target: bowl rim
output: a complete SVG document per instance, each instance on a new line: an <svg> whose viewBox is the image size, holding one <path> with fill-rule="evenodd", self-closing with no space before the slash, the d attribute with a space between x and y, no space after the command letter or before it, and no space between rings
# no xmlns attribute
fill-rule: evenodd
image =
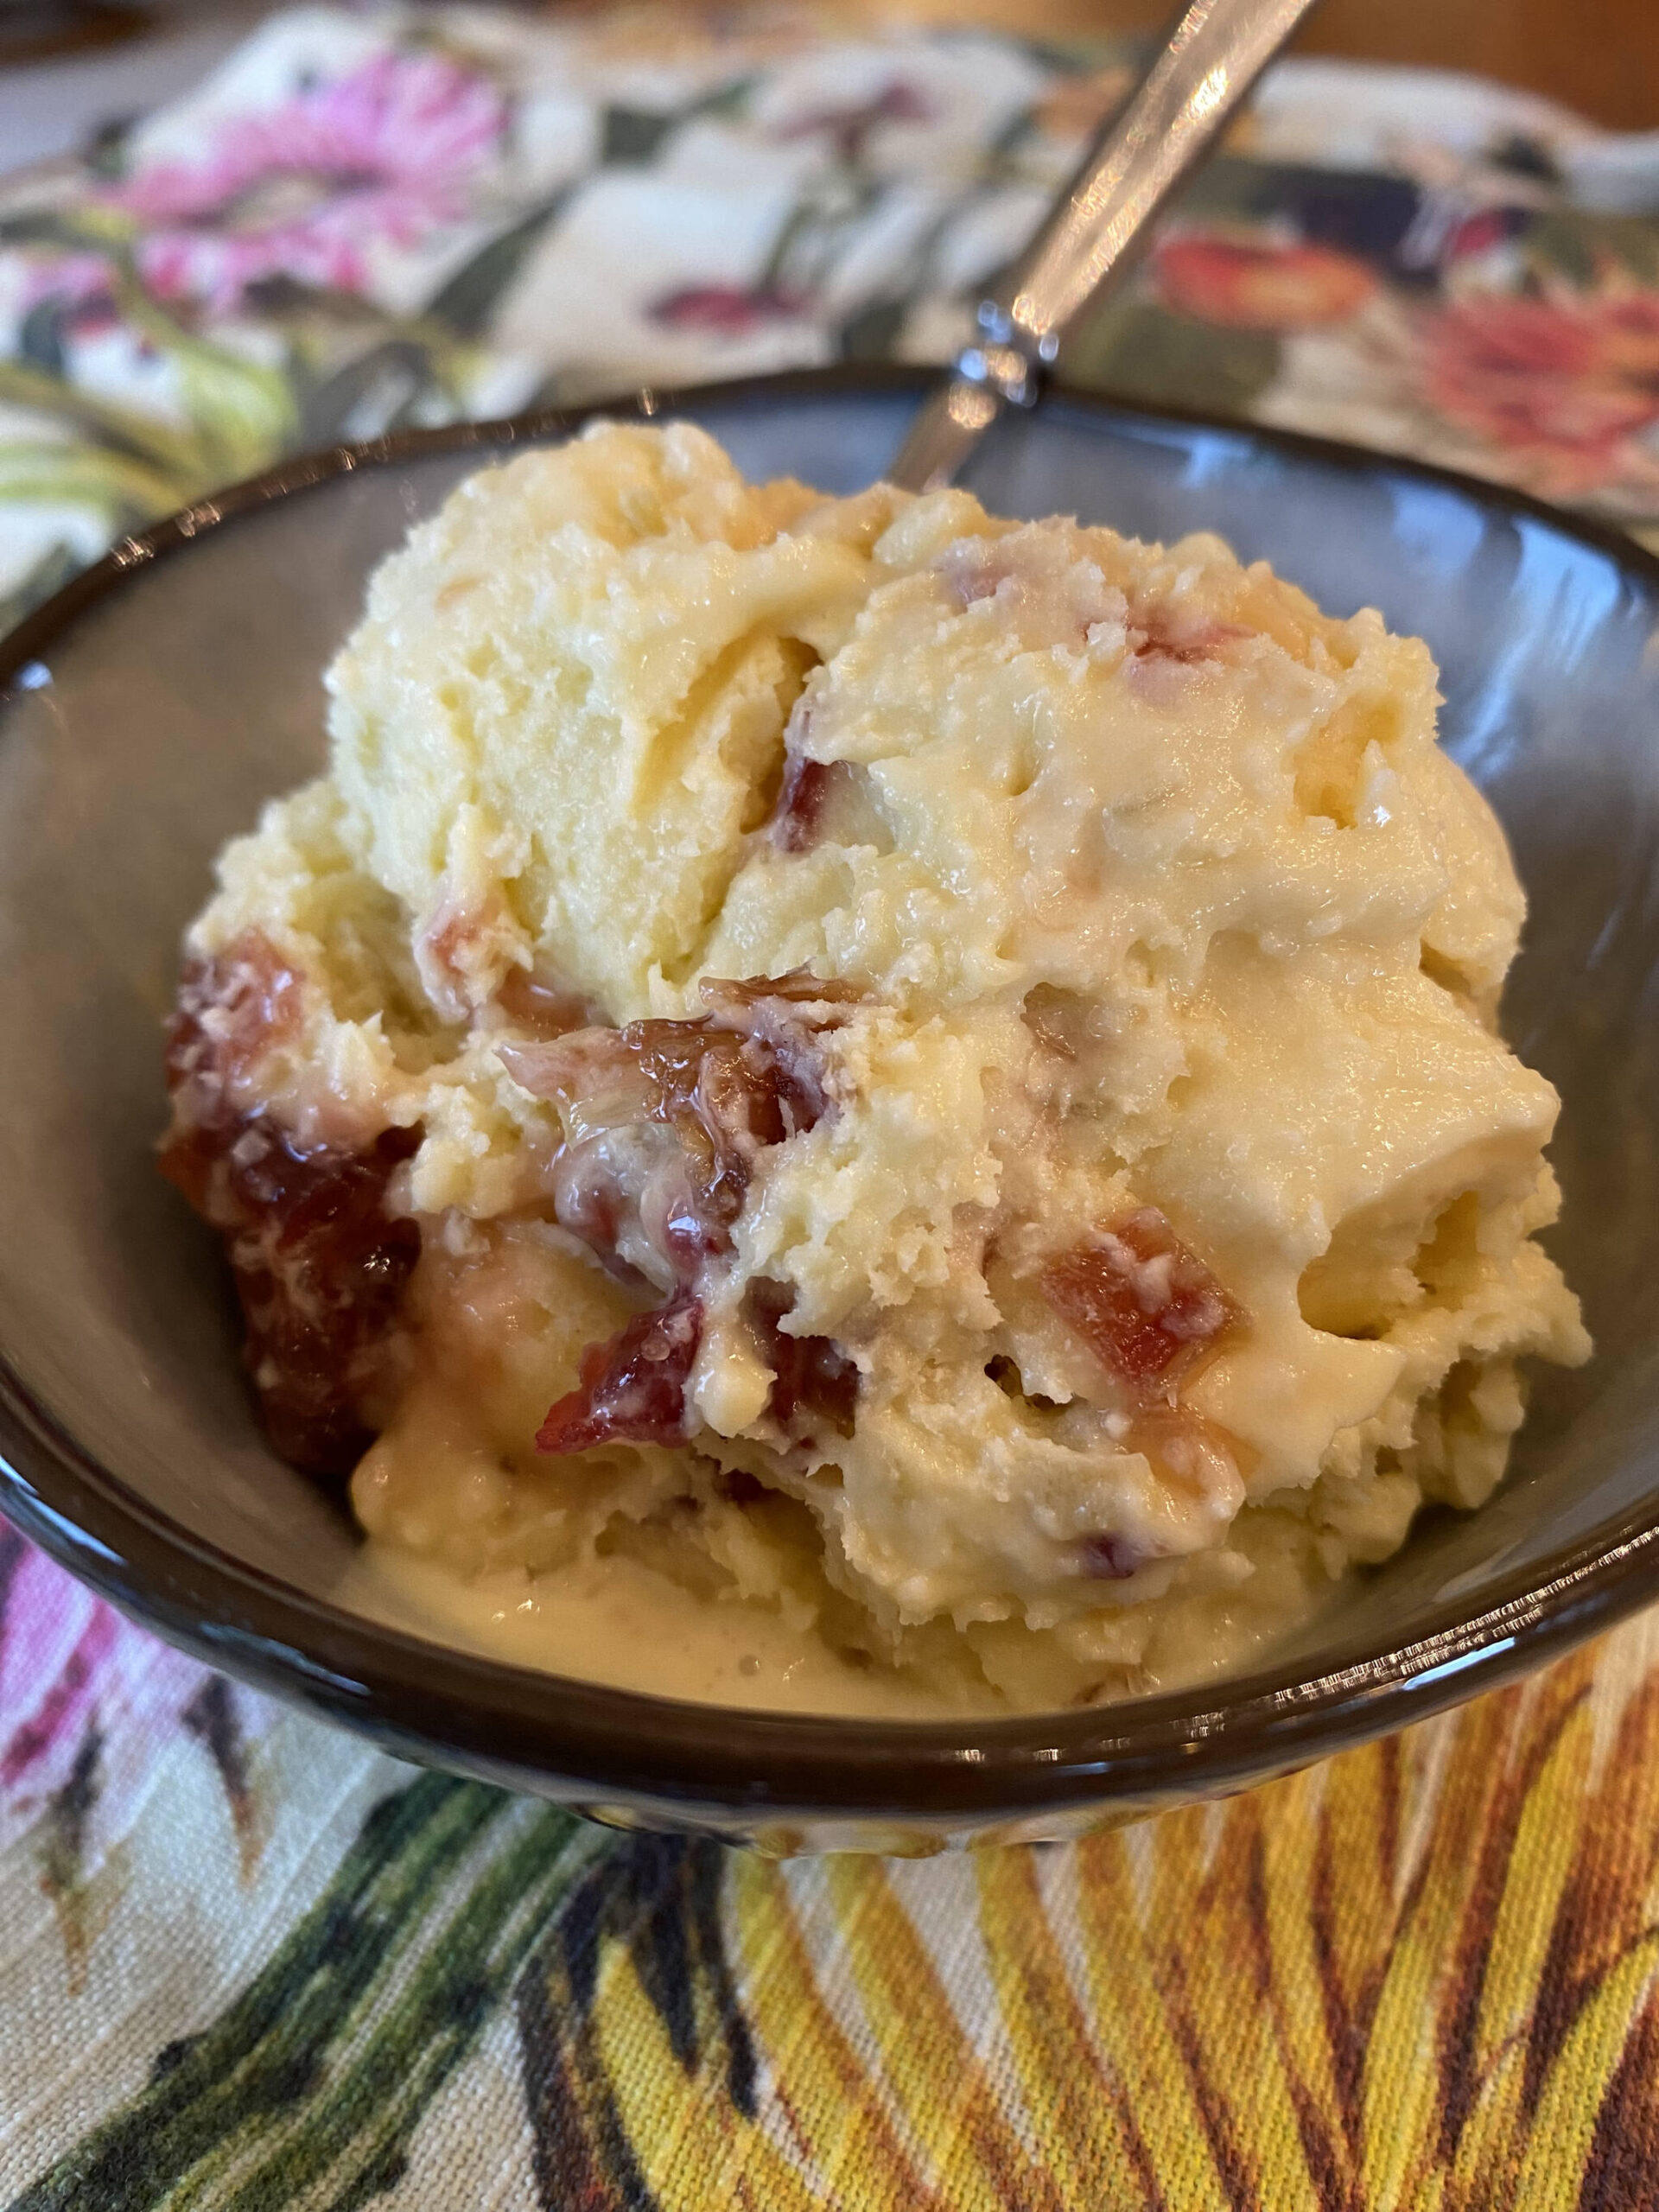
<svg viewBox="0 0 1659 2212"><path fill-rule="evenodd" d="M1408 1642L1379 1649L1363 1640L1313 1677L1279 1666L1119 1705L991 1719L910 1721L701 1705L548 1674L430 1640L348 1611L245 1562L162 1513L84 1447L34 1396L0 1349L0 1504L20 1531L119 1609L206 1662L429 1760L575 1796L735 1813L985 1820L1119 1799L1133 1802L1209 1794L1281 1771L1421 1718L1504 1681L1631 1612L1659 1592L1659 1500L1610 1518L1573 1543L1500 1580L1478 1613L1444 1600ZM121 540L0 640L0 693L30 683L31 667L85 613L146 567L238 517L359 471L443 454L485 455L569 434L596 417L645 421L689 408L817 397L919 397L936 379L928 368L842 365L659 391L648 386L607 401L385 435L293 456ZM1043 404L1119 425L1218 435L1301 461L1450 491L1489 514L1532 520L1610 559L1659 602L1659 559L1618 529L1460 473L1302 434L1057 386Z"/></svg>

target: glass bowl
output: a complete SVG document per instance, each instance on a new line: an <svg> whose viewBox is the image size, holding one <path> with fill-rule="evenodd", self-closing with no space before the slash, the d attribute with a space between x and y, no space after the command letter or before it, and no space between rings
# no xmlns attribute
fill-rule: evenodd
<svg viewBox="0 0 1659 2212"><path fill-rule="evenodd" d="M1542 1376L1504 1489L1478 1515L1427 1516L1404 1552L1357 1586L1351 1602L1248 1676L1115 1707L999 1720L910 1724L711 1709L537 1674L378 1624L334 1599L357 1540L342 1507L267 1452L243 1390L233 1318L213 1241L156 1172L153 1147L164 1116L159 1047L182 926L202 899L217 846L323 759L321 671L354 621L370 568L467 472L509 447L565 435L579 415L405 435L289 462L118 546L0 645L0 1504L22 1530L120 1606L215 1665L364 1732L396 1752L557 1798L613 1821L709 1831L779 1851L842 1847L926 1851L967 1840L1056 1837L1252 1783L1492 1686L1659 1593L1659 563L1626 541L1495 488L1325 443L1058 395L987 443L970 481L999 512L1071 512L1152 538L1211 527L1344 613L1365 603L1428 640L1443 671L1446 741L1503 816L1534 911L1505 1008L1511 1039L1565 1096L1555 1158L1567 1201L1553 1246L1583 1297L1598 1355L1581 1372ZM787 471L841 492L879 474L927 382L921 373L835 372L766 379L602 410L683 414L709 426L754 476Z"/></svg>

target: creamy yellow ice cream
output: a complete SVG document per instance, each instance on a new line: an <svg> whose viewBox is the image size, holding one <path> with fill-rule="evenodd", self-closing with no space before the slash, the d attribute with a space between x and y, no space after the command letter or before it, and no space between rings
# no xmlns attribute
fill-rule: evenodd
<svg viewBox="0 0 1659 2212"><path fill-rule="evenodd" d="M474 476L374 576L364 620L329 673L331 766L223 855L220 890L192 931L195 1005L178 1112L251 1117L308 1159L378 1159L385 1212L420 1231L395 1314L352 1372L366 1451L352 1495L377 1548L441 1563L459 1614L537 1618L555 1661L725 1696L753 1643L752 1697L789 1697L787 1649L810 1656L811 1703L1044 1705L1117 1694L1235 1664L1402 1539L1425 1498L1476 1506L1497 1483L1523 1406L1516 1360L1586 1357L1575 1302L1533 1236L1557 1210L1544 1153L1558 1102L1495 1027L1523 901L1494 817L1435 741L1435 669L1370 612L1343 623L1205 536L1161 549L1064 521L999 521L963 492L826 499L792 482L751 487L700 431L608 426ZM672 1618L653 1659L602 1656L601 1616L632 1646ZM283 1357L256 1331L256 1377L277 1391ZM696 1674L695 1619L725 1658Z"/></svg>

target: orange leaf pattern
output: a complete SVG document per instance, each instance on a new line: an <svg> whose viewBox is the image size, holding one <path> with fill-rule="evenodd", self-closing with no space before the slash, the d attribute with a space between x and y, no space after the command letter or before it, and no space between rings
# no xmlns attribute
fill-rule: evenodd
<svg viewBox="0 0 1659 2212"><path fill-rule="evenodd" d="M686 1865L717 1864L734 2001L754 2042L753 2095L745 2109L718 2088L731 2035L681 2074L672 2095L640 2094L641 2051L626 2044L560 2108L561 2140L596 2145L620 2123L661 2212L715 2204L1051 2209L1150 2206L1233 2212L1505 2212L1650 2205L1659 2185L1656 1845L1659 1841L1659 1674L1642 1627L1565 1660L1529 1684L1218 1806L1197 1806L1065 1848L1000 1849L918 1865L850 1859L787 1866L681 1846ZM639 2032L631 1993L540 2009L536 2050L575 2050L597 2017L615 2037ZM693 2125L708 2159L688 2166L677 2148Z"/></svg>

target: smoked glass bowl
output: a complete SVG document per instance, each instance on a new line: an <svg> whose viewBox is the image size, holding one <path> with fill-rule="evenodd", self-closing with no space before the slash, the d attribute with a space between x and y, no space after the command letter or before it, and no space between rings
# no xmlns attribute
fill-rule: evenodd
<svg viewBox="0 0 1659 2212"><path fill-rule="evenodd" d="M203 898L215 849L323 759L321 671L355 620L368 570L465 474L515 446L564 435L577 416L414 434L292 461L120 545L0 645L0 1507L24 1532L135 1617L220 1668L370 1735L396 1752L557 1798L615 1821L712 1832L779 1851L1057 1837L1259 1781L1497 1683L1659 1594L1659 568L1631 543L1491 487L1327 444L1058 395L993 435L969 481L999 512L1073 512L1151 538L1210 527L1345 613L1365 603L1428 640L1442 670L1445 740L1503 817L1533 910L1504 1015L1511 1040L1564 1094L1555 1156L1567 1200L1553 1246L1582 1297L1598 1352L1580 1373L1541 1375L1504 1489L1474 1516L1427 1516L1402 1554L1357 1585L1351 1601L1248 1676L1114 1707L991 1721L910 1724L708 1708L531 1672L378 1624L335 1600L356 1540L343 1507L266 1450L243 1389L231 1302L213 1241L155 1170L163 1109L159 1042L182 926ZM880 473L925 386L919 373L827 372L631 403L611 412L683 413L713 429L751 475L787 472L849 491Z"/></svg>

